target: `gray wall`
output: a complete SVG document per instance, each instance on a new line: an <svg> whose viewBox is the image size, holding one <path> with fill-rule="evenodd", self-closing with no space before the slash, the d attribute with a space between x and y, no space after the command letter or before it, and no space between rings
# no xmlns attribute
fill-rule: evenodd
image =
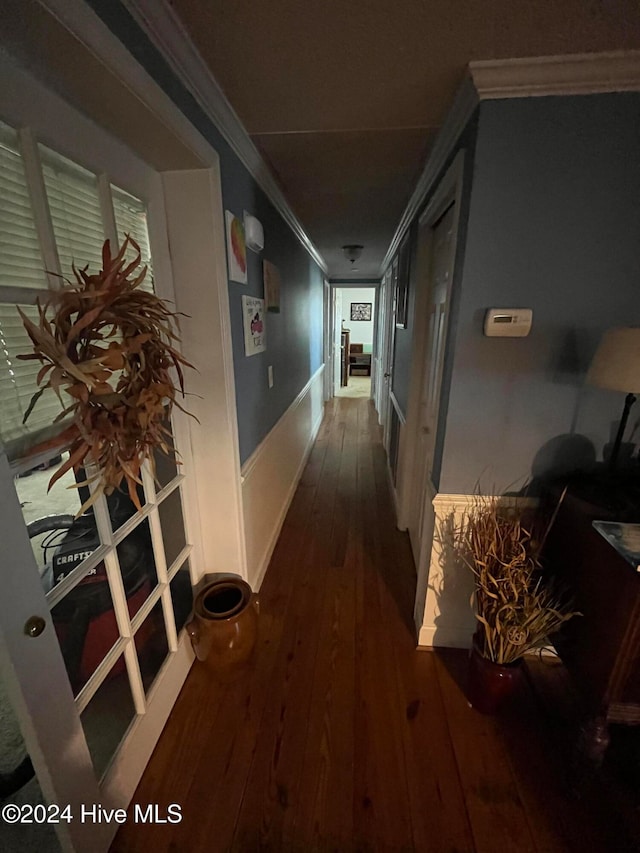
<svg viewBox="0 0 640 853"><path fill-rule="evenodd" d="M525 479L557 467L588 467L595 453L599 458L622 408L623 395L586 386L585 373L602 332L613 325L640 325L640 95L633 93L576 97L537 98L490 102L481 104L463 269L456 291L456 308L449 339L453 344L439 491L449 493L471 493L479 482L486 493L517 487ZM482 318L487 307L532 307L534 314L532 335L524 339L490 339L482 336Z"/></svg>
<svg viewBox="0 0 640 853"><path fill-rule="evenodd" d="M87 0L96 12L216 150L220 158L223 199L224 206L240 217L245 209L261 221L265 236L265 250L258 255L248 250L248 285L229 282L229 290L241 463L246 460L292 402L311 376L322 365L323 278L320 270L213 124L207 118L192 96L177 79L162 57L123 6L110 0ZM263 297L262 271L261 266L264 258L279 266L282 282L280 314L267 314L267 351L249 358L245 357L241 305L242 294ZM274 367L274 388L268 390L267 365Z"/></svg>

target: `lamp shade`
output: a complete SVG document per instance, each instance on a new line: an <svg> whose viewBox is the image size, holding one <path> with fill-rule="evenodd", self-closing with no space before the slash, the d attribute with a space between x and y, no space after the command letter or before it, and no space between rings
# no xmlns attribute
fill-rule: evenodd
<svg viewBox="0 0 640 853"><path fill-rule="evenodd" d="M587 378L590 383L599 387L627 393L640 393L640 328L624 327L610 329L605 333L595 354L588 373Z"/></svg>

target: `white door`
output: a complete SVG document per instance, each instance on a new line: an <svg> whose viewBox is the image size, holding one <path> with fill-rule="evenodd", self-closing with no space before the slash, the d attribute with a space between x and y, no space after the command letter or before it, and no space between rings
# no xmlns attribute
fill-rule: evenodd
<svg viewBox="0 0 640 853"><path fill-rule="evenodd" d="M427 222L421 225L419 238L417 281L427 283L426 311L426 327L414 450L413 484L408 521L410 540L418 572L418 594L416 602L416 616L421 619L433 532L434 518L432 502L436 492L433 480L433 468L440 403L440 397L456 239L456 205L452 204L435 224Z"/></svg>
<svg viewBox="0 0 640 853"><path fill-rule="evenodd" d="M323 391L324 401L327 402L333 395L333 309L331 297L331 285L326 279L323 284L323 358L325 367L323 378Z"/></svg>
<svg viewBox="0 0 640 853"><path fill-rule="evenodd" d="M333 381L334 385L333 394L337 393L341 387L342 362L342 291L338 288L333 287L333 294Z"/></svg>
<svg viewBox="0 0 640 853"><path fill-rule="evenodd" d="M153 273L153 288L166 299L173 296L161 177L94 125L80 118L47 129L47 145L42 144L37 128L17 130L9 121L0 125L0 226L4 239L0 262L0 535L3 549L2 594L0 598L0 751L7 763L0 768L0 796L6 801L36 806L57 818L52 835L37 825L32 842L16 834L6 821L0 824L1 850L63 850L105 851L118 825L82 820L81 806L126 807L194 657L183 628L192 604L192 580L201 574L192 545L200 539L197 520L183 511L192 468L186 420L179 412L166 424L183 459L180 469L171 458L157 455L155 480L147 467L140 490L141 512L125 496L99 497L92 511L73 521L88 493L76 489L71 471L47 492L49 478L66 459L67 448L53 423L57 402L42 396L25 427L22 417L35 388L35 364L15 359L30 348L14 305L37 317L35 302L48 284L44 269L70 274L71 260L96 267L104 237L119 243L126 231L136 238ZM55 813L56 806L71 806L65 815ZM56 149L58 134L64 157Z"/></svg>
<svg viewBox="0 0 640 853"><path fill-rule="evenodd" d="M382 360L383 368L381 380L382 390L382 403L380 413L383 430L383 444L388 454L390 435L390 415L392 404L391 397L394 353L395 333L395 322L398 274L398 258L396 257L392 265L386 274L386 294L385 313L386 317Z"/></svg>

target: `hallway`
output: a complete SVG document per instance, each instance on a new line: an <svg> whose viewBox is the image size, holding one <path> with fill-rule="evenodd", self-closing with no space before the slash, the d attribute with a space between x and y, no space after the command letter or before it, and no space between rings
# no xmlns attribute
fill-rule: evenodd
<svg viewBox="0 0 640 853"><path fill-rule="evenodd" d="M465 652L417 652L411 620L415 578L407 536L395 529L385 461L375 411L367 399L335 399L328 404L323 425L286 520L261 591L261 633L255 665L242 679L222 688L212 684L195 664L135 795L133 803L181 804L183 817L181 824L146 826L127 821L111 849L123 853L175 851L352 851L481 851L485 853L626 849L610 838L604 844L587 809L569 800L563 779L561 750L552 750L541 711L530 693L519 697L517 707L500 719L486 718L469 709L461 689L466 660Z"/></svg>

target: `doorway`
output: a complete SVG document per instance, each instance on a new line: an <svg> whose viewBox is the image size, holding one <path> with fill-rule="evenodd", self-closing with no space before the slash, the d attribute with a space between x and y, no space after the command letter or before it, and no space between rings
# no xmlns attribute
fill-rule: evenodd
<svg viewBox="0 0 640 853"><path fill-rule="evenodd" d="M376 307L377 288L372 286L342 287L334 287L334 315L333 319L334 337L334 394L339 397L368 398L372 396L372 381L374 377L374 354L376 331Z"/></svg>
<svg viewBox="0 0 640 853"><path fill-rule="evenodd" d="M3 850L106 851L117 825L78 821L81 804L126 808L194 658L184 626L192 603L192 589L206 571L204 554L215 551L229 569L243 574L237 440L233 378L223 372L229 351L228 311L220 178L217 154L204 143L202 160L185 148L185 170L158 170L7 58L0 59L0 67L7 85L0 94L0 177L3 182L0 204L5 233L15 233L0 262L0 538L6 556L0 612L0 798L55 818L56 804L67 805L74 818L49 825L34 819L31 836L5 825L1 833ZM37 302L49 284L44 270L68 274L72 260L99 270L104 238L119 246L127 232L134 235L150 272L140 289L150 288L183 311L183 353L202 370L185 377L193 419L176 410L166 423L167 441L180 451L180 466L169 456L156 457L155 473L146 465L138 494L142 510L120 495L98 496L92 510L79 514L82 497L70 472L47 493L48 481L69 458L61 423L54 423L61 404L42 396L25 424L25 414L36 387L36 369L16 357L29 351L29 342L15 306L37 321Z"/></svg>
<svg viewBox="0 0 640 853"><path fill-rule="evenodd" d="M403 527L407 528L418 575L414 616L418 629L422 625L429 578L435 520L433 501L438 492L437 472L435 463L438 451L440 406L460 212L464 153L460 152L443 178L419 220L416 266L415 326L411 356L412 368L406 426L406 439L401 466L399 512Z"/></svg>

